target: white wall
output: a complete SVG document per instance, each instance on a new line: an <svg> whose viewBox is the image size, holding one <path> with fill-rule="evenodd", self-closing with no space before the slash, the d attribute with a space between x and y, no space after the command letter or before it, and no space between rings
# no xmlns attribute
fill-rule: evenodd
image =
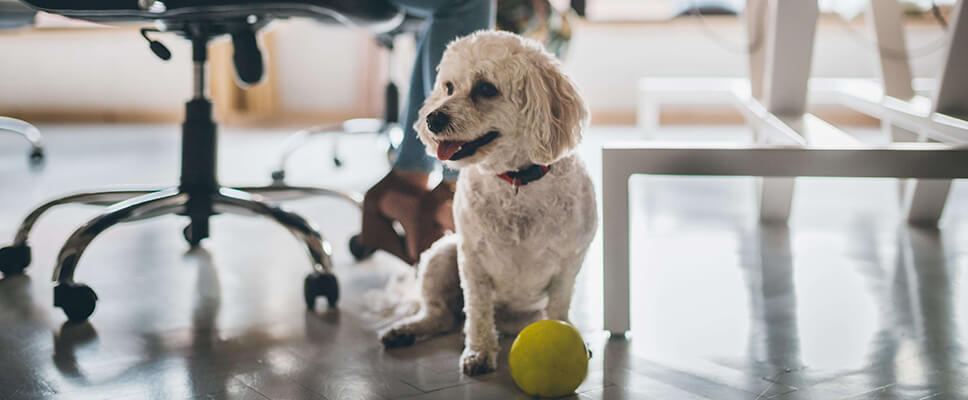
<svg viewBox="0 0 968 400"><path fill-rule="evenodd" d="M637 97L636 90L638 78L646 77L685 76L742 77L747 75L747 55L727 49L709 35L714 33L722 36L732 50L743 50L745 32L736 20L710 22L706 29L690 17L670 24L627 24L607 26L586 23L576 30L570 54L565 65L583 91L593 108L598 111L633 111ZM826 17L817 32L812 67L812 77L873 77L877 74L875 53L871 44L851 34L844 25ZM919 25L908 27L909 48L921 47L941 36L939 27ZM912 60L913 73L920 77L933 77L937 73L943 51L937 51L925 57ZM866 36L863 24L851 26Z"/></svg>
<svg viewBox="0 0 968 400"><path fill-rule="evenodd" d="M173 59L166 64L155 57L136 30L79 29L75 31L18 31L12 34L0 34L0 115L5 108L24 109L51 109L66 108L99 109L121 108L132 109L179 109L185 98L191 95L191 50L182 40L163 40L172 51Z"/></svg>
<svg viewBox="0 0 968 400"><path fill-rule="evenodd" d="M156 36L172 49L173 59L165 64L156 59L135 29L107 30L83 30L17 31L0 35L0 116L6 110L74 108L169 111L179 111L190 92L190 51L185 41L170 34ZM633 113L635 109L637 79L648 76L715 76L738 77L746 75L746 56L723 49L694 19L687 18L670 23L578 24L565 66L585 94L594 111ZM382 92L384 61L373 49L372 39L365 32L296 20L278 22L275 27L279 100L286 112L347 111L372 112ZM813 65L814 77L875 77L874 51L869 43L863 43L841 23L825 17L818 32ZM743 32L737 19L712 20L707 28L739 46ZM941 35L937 26L917 24L908 27L909 47L920 47ZM943 50L913 60L913 70L917 76L935 76ZM404 90L412 44L402 46L402 60L394 74ZM866 36L864 24L852 24L853 28Z"/></svg>
<svg viewBox="0 0 968 400"><path fill-rule="evenodd" d="M172 34L153 34L153 38L164 43L172 51L172 59L165 63L156 58L135 28L95 29L84 28L75 30L55 29L22 30L0 33L0 116L5 110L116 109L143 111L178 111L191 93L191 50L187 41ZM350 110L360 107L362 74L367 72L367 57L372 58L372 41L364 32L303 20L279 21L271 28L277 31L274 50L279 60L273 64L279 77L279 101L284 109L299 112L323 110Z"/></svg>
<svg viewBox="0 0 968 400"><path fill-rule="evenodd" d="M309 112L322 109L331 110L344 110L358 105L361 95L362 74L370 74L366 50L371 50L374 44L365 33L337 26L322 25L306 20L294 20L279 24L275 27L274 38L276 63L280 104L284 109L299 112Z"/></svg>

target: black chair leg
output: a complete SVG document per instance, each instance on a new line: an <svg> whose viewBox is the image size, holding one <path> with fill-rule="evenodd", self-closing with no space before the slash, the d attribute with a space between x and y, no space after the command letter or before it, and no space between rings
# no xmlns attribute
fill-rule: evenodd
<svg viewBox="0 0 968 400"><path fill-rule="evenodd" d="M209 220L208 216L199 216L190 216L191 221L183 230L183 236L187 243L193 248L199 246L200 242L209 236Z"/></svg>

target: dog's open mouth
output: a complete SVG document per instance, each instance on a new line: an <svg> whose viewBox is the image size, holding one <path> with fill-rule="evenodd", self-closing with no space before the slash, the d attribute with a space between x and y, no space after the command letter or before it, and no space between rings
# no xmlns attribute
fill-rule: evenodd
<svg viewBox="0 0 968 400"><path fill-rule="evenodd" d="M443 141L438 145L437 152L438 159L442 161L448 160L455 161L471 156L480 148L490 143L499 136L499 131L490 131L485 134L469 142L453 141Z"/></svg>

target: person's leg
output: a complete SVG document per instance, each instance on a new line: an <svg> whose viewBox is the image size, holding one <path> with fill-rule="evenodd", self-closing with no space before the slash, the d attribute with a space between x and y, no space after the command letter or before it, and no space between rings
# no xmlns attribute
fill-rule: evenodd
<svg viewBox="0 0 968 400"><path fill-rule="evenodd" d="M428 176L434 167L433 160L428 157L412 126L414 118L411 111L419 108L425 98L423 79L423 56L415 59L410 81L410 88L402 117L404 138L396 152L392 170L382 179L367 191L363 204L363 213L360 243L367 247L382 249L411 264L416 261L409 250L405 240L399 236L393 226L393 221L403 220L404 225L414 225L415 214L406 210L417 210L420 198L426 190ZM417 55L423 52L425 33L418 36Z"/></svg>
<svg viewBox="0 0 968 400"><path fill-rule="evenodd" d="M380 181L368 190L364 199L362 227L360 241L364 246L382 249L411 264L416 262L414 246L408 246L407 241L399 236L393 226L393 221L400 221L407 232L412 231L405 228L417 225L418 214L413 211L418 209L421 198L427 190L426 187L429 174L434 169L434 161L425 154L424 146L419 140L412 126L417 110L425 97L423 79L423 56L415 59L410 81L410 88L402 117L404 138L395 156L392 170ZM417 54L421 54L425 45L424 34L418 35Z"/></svg>
<svg viewBox="0 0 968 400"><path fill-rule="evenodd" d="M415 173L429 174L434 168L435 160L427 155L424 145L419 139L413 126L420 108L429 93L424 82L425 58L421 55L427 52L426 48L427 44L426 38L430 27L428 26L417 36L417 46L413 69L411 75L408 96L401 117L404 136L400 146L397 151L393 164L393 170L408 171ZM437 68L435 64L431 69Z"/></svg>
<svg viewBox="0 0 968 400"><path fill-rule="evenodd" d="M413 13L427 17L426 25L419 36L415 62L411 77L409 93L402 120L404 133L404 137L393 165L393 169L429 173L436 163L435 159L426 154L425 148L418 138L413 126L417 121L419 109L431 91L436 79L437 67L448 44L455 39L479 30L492 28L495 20L495 9L494 0L396 0L396 3ZM445 168L444 177L456 181L457 172Z"/></svg>
<svg viewBox="0 0 968 400"><path fill-rule="evenodd" d="M418 3L430 1L438 4L428 22L427 30L424 34L422 52L418 55L422 57L424 96L429 95L436 80L437 69L447 45L454 40L480 30L493 28L495 18L496 6L494 0L454 0L446 1L424 0L397 0ZM430 246L448 230L454 230L452 203L454 192L454 183L457 178L457 171L444 168L443 175L444 182L420 200L417 216L416 235L407 238L408 249L418 254ZM410 110L412 119L416 121L416 109Z"/></svg>
<svg viewBox="0 0 968 400"><path fill-rule="evenodd" d="M493 0L396 0L403 5L411 4L419 8L421 4L433 4L434 8L429 18L425 36L426 45L423 49L423 79L425 94L429 94L436 79L436 69L448 44L459 37L465 36L479 30L492 28L495 20L495 5Z"/></svg>
<svg viewBox="0 0 968 400"><path fill-rule="evenodd" d="M410 263L416 262L421 252L428 247L448 229L453 230L453 219L451 209L452 183L457 177L456 171L444 169L445 182L431 192L426 191L427 180L437 161L428 155L413 126L417 121L419 109L432 89L436 76L436 70L447 44L459 37L494 26L494 0L397 0L398 4L415 14L426 16L427 22L424 29L418 36L417 50L406 104L401 118L404 137L393 164L393 169L386 177L368 191L364 204L363 230L359 238L364 245L384 249ZM392 228L393 221L399 221L406 232L406 238L400 238Z"/></svg>

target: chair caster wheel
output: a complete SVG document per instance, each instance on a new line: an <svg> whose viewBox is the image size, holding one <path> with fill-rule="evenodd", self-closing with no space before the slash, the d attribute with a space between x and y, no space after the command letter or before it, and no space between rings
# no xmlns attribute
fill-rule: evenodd
<svg viewBox="0 0 968 400"><path fill-rule="evenodd" d="M98 298L94 291L86 285L75 283L62 283L54 288L54 305L61 308L70 322L83 322L93 313Z"/></svg>
<svg viewBox="0 0 968 400"><path fill-rule="evenodd" d="M184 238L189 245L193 248L198 246L203 238L194 238L192 231L192 225L188 223L185 227L182 232Z"/></svg>
<svg viewBox="0 0 968 400"><path fill-rule="evenodd" d="M285 175L286 175L284 170L276 170L271 173L271 178L274 184L275 183L282 183L285 179Z"/></svg>
<svg viewBox="0 0 968 400"><path fill-rule="evenodd" d="M8 277L22 274L31 261L31 254L30 247L26 245L18 245L14 246L0 248L0 272L4 277Z"/></svg>
<svg viewBox="0 0 968 400"><path fill-rule="evenodd" d="M45 155L43 149L38 148L34 149L33 149L29 155L29 159L31 163L39 163L43 161Z"/></svg>
<svg viewBox="0 0 968 400"><path fill-rule="evenodd" d="M360 235L358 234L351 237L349 241L349 249L351 253L357 261L361 261L369 257L374 254L377 249L368 247L362 244L360 240Z"/></svg>
<svg viewBox="0 0 968 400"><path fill-rule="evenodd" d="M339 286L336 277L330 273L320 273L316 272L307 276L304 282L304 293L307 309L314 310L315 306L316 298L322 296L326 297L330 308L335 307L339 297Z"/></svg>

